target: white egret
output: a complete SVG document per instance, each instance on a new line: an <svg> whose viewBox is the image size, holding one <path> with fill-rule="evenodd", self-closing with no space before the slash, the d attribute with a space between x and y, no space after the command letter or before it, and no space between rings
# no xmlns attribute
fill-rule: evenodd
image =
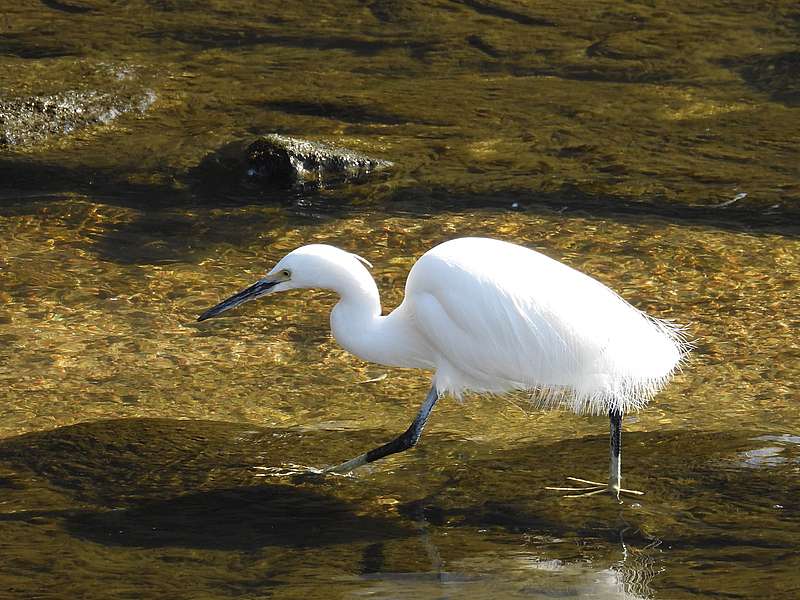
<svg viewBox="0 0 800 600"><path fill-rule="evenodd" d="M535 251L510 243L486 238L462 238L446 242L428 251L414 264L407 279L403 303L383 317L378 289L362 257L329 245L314 244L301 247L284 256L261 280L203 313L197 320L206 320L251 299L295 288L320 288L335 291L340 298L329 316L336 342L360 358L388 366L426 369L434 372L431 390L410 427L393 441L327 470L340 474L415 445L438 398L446 393L459 397L465 392L500 394L514 390L529 390L537 403L546 408L565 406L577 413L609 414L611 433L610 475L608 484L572 478L586 487L550 488L587 495L609 490L618 497L620 492L642 493L621 488L621 431L623 414L643 407L667 382L689 350L679 326L647 316L597 280Z"/></svg>

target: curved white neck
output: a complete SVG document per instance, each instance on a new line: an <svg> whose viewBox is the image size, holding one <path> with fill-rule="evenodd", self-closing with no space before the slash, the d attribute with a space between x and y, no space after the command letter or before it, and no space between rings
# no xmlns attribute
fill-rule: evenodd
<svg viewBox="0 0 800 600"><path fill-rule="evenodd" d="M333 309L330 316L331 330L338 344L351 353L366 361L399 367L433 368L420 351L422 347L427 345L410 326L410 322L403 318L403 305L387 316L381 316L380 296L376 284L367 271L363 268L363 274L351 272L331 288L340 295L340 300Z"/></svg>

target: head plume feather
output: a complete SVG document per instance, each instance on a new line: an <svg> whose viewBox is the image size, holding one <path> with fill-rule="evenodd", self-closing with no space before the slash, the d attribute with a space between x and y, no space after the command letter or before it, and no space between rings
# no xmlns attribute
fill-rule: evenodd
<svg viewBox="0 0 800 600"><path fill-rule="evenodd" d="M354 257L367 267L368 268L372 270L373 266L369 261L362 257L354 253L351 253L353 257Z"/></svg>

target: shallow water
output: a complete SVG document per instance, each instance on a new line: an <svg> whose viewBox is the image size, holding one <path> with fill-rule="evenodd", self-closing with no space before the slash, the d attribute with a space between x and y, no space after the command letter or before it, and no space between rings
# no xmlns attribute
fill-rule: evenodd
<svg viewBox="0 0 800 600"><path fill-rule="evenodd" d="M544 7L512 3L293 3L63 0L5 7L0 23L8 34L0 44L0 83L19 96L105 85L110 72L127 74L121 86L157 98L147 111L30 146L0 152L0 542L6 567L0 574L0 596L58 598L269 597L492 598L796 598L799 594L800 371L800 274L797 59L798 12L792 5L722 2L698 10L694 4L577 3ZM647 312L688 324L697 348L683 371L646 411L626 418L623 439L625 484L648 493L619 505L605 497L569 501L543 490L570 477L603 478L607 467L607 420L532 409L522 397L441 402L418 448L347 477L315 478L307 472L375 446L407 427L426 391L430 374L365 364L335 346L326 322L335 298L328 292L290 292L198 324L198 312L253 281L288 250L307 242L334 243L370 259L387 311L400 302L404 279L415 258L437 242L462 235L490 235L522 243L594 275ZM361 184L314 191L261 189L242 175L213 169L225 144L271 130L338 143L397 162L393 176Z"/></svg>

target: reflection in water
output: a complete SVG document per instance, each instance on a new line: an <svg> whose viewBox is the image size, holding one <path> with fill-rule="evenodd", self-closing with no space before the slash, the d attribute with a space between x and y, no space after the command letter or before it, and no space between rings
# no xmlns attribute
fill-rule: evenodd
<svg viewBox="0 0 800 600"><path fill-rule="evenodd" d="M475 555L450 566L449 570L423 573L372 573L362 577L371 584L351 597L396 598L444 598L448 599L467 598L588 598L600 600L648 600L654 596L649 584L655 574L652 556L644 556L650 549L639 550L636 560L629 557L615 565L606 567L587 561L566 562L559 559L546 559L534 553L513 552L506 554L487 553Z"/></svg>
<svg viewBox="0 0 800 600"><path fill-rule="evenodd" d="M800 436L784 434L782 435L764 435L756 437L753 441L763 442L769 445L739 453L740 465L749 468L758 469L781 465L788 463L800 464Z"/></svg>
<svg viewBox="0 0 800 600"><path fill-rule="evenodd" d="M634 598L650 598L654 595L650 586L656 575L664 570L661 561L660 540L655 540L642 548L628 545L624 540L624 530L619 537L622 550L622 558L613 568L621 578L625 593Z"/></svg>
<svg viewBox="0 0 800 600"><path fill-rule="evenodd" d="M602 565L603 561L567 561L537 553L535 540L527 538L526 551L516 549L502 553L494 550L476 554L451 563L443 560L441 552L435 543L423 510L418 506L415 512L419 519L416 524L420 532L420 542L431 563L429 572L382 572L374 567L378 549L371 548L373 558L363 578L372 583L369 587L354 594L353 597L400 598L434 597L451 599L492 597L515 598L549 598L553 597L634 600L648 600L654 596L650 585L654 577L664 569L660 565L660 541L656 540L640 548L627 544L624 539L625 529L619 533L618 560Z"/></svg>

